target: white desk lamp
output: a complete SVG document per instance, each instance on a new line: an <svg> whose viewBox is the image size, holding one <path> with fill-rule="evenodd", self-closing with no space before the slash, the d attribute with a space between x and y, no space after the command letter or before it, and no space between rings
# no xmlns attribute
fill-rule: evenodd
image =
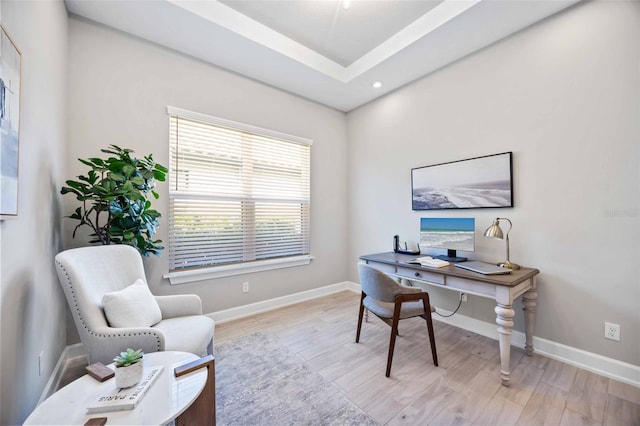
<svg viewBox="0 0 640 426"><path fill-rule="evenodd" d="M516 264L510 262L509 257L509 233L512 227L512 222L507 218L496 218L491 226L484 232L484 236L489 238L502 239L506 239L506 261L498 266L511 269L516 270L520 269L520 266ZM499 225L500 220L506 220L510 226L507 232L505 237L502 230Z"/></svg>

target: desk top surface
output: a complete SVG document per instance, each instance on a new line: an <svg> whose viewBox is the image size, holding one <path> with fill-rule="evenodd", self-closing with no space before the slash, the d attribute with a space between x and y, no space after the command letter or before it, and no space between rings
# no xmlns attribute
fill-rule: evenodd
<svg viewBox="0 0 640 426"><path fill-rule="evenodd" d="M513 270L510 274L498 275L486 275L458 268L451 264L448 266L439 268L427 267L415 264L408 264L407 261L425 255L410 255L391 252L380 253L360 256L360 259L364 261L382 263L404 268L413 269L417 271L426 271L445 275L471 279L477 281L493 284L512 287L517 285L524 281L528 280L539 273L538 269L524 267L518 270Z"/></svg>

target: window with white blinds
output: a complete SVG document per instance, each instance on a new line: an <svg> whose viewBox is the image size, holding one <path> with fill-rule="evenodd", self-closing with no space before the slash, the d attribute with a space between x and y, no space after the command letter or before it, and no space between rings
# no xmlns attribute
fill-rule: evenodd
<svg viewBox="0 0 640 426"><path fill-rule="evenodd" d="M175 108L169 107L170 124L169 259L171 272L249 263L306 255L310 254L310 151L311 141L300 138Z"/></svg>

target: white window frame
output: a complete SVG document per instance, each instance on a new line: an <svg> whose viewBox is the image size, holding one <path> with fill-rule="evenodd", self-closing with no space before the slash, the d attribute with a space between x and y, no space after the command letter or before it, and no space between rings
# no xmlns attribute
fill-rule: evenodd
<svg viewBox="0 0 640 426"><path fill-rule="evenodd" d="M258 272L276 269L306 265L310 263L314 256L304 255L284 257L246 262L190 269L182 271L170 271L162 276L169 279L171 285L187 283L195 281L212 279ZM167 112L169 116L177 116L183 118L187 118L261 135L268 136L310 146L314 143L312 140L250 125L170 106L167 106Z"/></svg>

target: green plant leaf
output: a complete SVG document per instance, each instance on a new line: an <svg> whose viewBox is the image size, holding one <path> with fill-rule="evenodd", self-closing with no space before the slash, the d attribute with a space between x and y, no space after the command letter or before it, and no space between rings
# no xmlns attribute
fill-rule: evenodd
<svg viewBox="0 0 640 426"><path fill-rule="evenodd" d="M163 182L166 180L165 173L162 172L158 170L154 170L153 172L153 176L155 180L162 182Z"/></svg>
<svg viewBox="0 0 640 426"><path fill-rule="evenodd" d="M105 193L114 194L117 190L118 186L117 182L110 180L104 180L102 183L101 187L107 192Z"/></svg>
<svg viewBox="0 0 640 426"><path fill-rule="evenodd" d="M89 185L75 181L69 180L65 182L70 187L74 189L79 191L84 192L87 190L88 186Z"/></svg>
<svg viewBox="0 0 640 426"><path fill-rule="evenodd" d="M108 178L114 181L119 182L125 182L126 180L126 179L125 175L118 173L114 172L110 172L108 175Z"/></svg>
<svg viewBox="0 0 640 426"><path fill-rule="evenodd" d="M157 162L154 166L155 169L162 172L167 173L169 172L168 168L158 163Z"/></svg>
<svg viewBox="0 0 640 426"><path fill-rule="evenodd" d="M130 164L124 164L122 168L122 172L127 178L132 176L135 171L136 171L136 167L134 165Z"/></svg>
<svg viewBox="0 0 640 426"><path fill-rule="evenodd" d="M107 158L108 168L110 171L120 173L127 164L128 162L119 159L113 158L109 158L108 160Z"/></svg>
<svg viewBox="0 0 640 426"><path fill-rule="evenodd" d="M88 166L93 169L95 166L96 165L91 162L86 160L80 159L77 160L80 162Z"/></svg>
<svg viewBox="0 0 640 426"><path fill-rule="evenodd" d="M95 184L98 178L98 174L93 170L90 170L88 173L88 180L91 185Z"/></svg>
<svg viewBox="0 0 640 426"><path fill-rule="evenodd" d="M135 176L133 177L131 177L130 180L133 184L140 186L144 186L145 184L145 180L143 177Z"/></svg>
<svg viewBox="0 0 640 426"><path fill-rule="evenodd" d="M116 367L121 368L119 367L124 367L140 362L143 358L144 354L141 349L134 351L129 347L126 351L122 352L117 356L113 359L115 363Z"/></svg>
<svg viewBox="0 0 640 426"><path fill-rule="evenodd" d="M102 159L98 158L89 158L90 161L94 164L98 166L104 166L104 161Z"/></svg>
<svg viewBox="0 0 640 426"><path fill-rule="evenodd" d="M79 207L70 215L66 217L77 220L82 220L83 216L82 215L82 209Z"/></svg>
<svg viewBox="0 0 640 426"><path fill-rule="evenodd" d="M61 194L73 193L80 196L82 193L75 189L67 187L62 187L61 190Z"/></svg>

